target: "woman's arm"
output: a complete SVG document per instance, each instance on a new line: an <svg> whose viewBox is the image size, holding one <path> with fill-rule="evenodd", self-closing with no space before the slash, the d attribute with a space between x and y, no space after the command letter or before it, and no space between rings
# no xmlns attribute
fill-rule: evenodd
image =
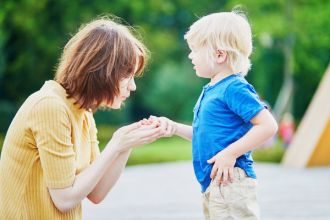
<svg viewBox="0 0 330 220"><path fill-rule="evenodd" d="M161 136L160 128L156 128L156 124L152 124L147 128L140 129L140 123L136 123L123 127L114 133L113 137L109 142L103 152L95 159L91 165L76 176L73 185L70 187L59 189L53 189L49 188L50 195L56 207L62 212L68 212L88 196L88 197L92 198L92 201L99 202L104 198L108 191L115 183L119 177L122 169L125 166L130 149L133 147L149 143L155 140ZM107 184L111 185L106 190L95 186L101 187ZM107 176L108 175L114 177L113 179ZM113 163L114 167L109 166ZM120 172L117 168L121 168Z"/></svg>
<svg viewBox="0 0 330 220"><path fill-rule="evenodd" d="M108 164L107 168L104 174L100 180L92 191L87 197L90 201L96 204L100 203L105 197L115 184L124 170L125 167L128 159L131 152L131 150L129 150L119 154L118 156L112 163Z"/></svg>
<svg viewBox="0 0 330 220"><path fill-rule="evenodd" d="M73 208L85 198L94 188L101 178L105 173L109 163L111 163L116 160L119 155L119 152L115 150L113 145L109 145L90 166L77 175L74 182L72 186L70 187L59 189L53 189L49 188L49 192L54 203L58 210L64 213L69 211Z"/></svg>

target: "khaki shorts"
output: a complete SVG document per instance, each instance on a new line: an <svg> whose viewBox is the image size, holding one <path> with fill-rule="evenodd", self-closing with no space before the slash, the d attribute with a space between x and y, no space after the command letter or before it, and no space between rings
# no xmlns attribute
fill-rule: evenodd
<svg viewBox="0 0 330 220"><path fill-rule="evenodd" d="M229 219L246 220L260 220L260 215L259 206L257 202L256 189L257 184L257 180L246 176L245 171L240 168L236 167L234 169L234 175L235 179L233 183L230 183L225 186L221 185L217 185L213 180L202 196L203 198L203 209L204 215L206 220L225 220Z"/></svg>

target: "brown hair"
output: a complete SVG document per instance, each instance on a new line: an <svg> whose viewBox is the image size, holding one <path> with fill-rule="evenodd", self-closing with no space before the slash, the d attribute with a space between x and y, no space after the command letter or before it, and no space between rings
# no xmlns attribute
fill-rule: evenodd
<svg viewBox="0 0 330 220"><path fill-rule="evenodd" d="M104 102L111 105L114 99L119 93L119 81L134 75L141 75L147 60L148 51L144 45L132 34L128 27L115 22L107 18L101 18L82 26L76 34L69 40L64 49L56 73L55 80L63 86L68 94L68 98L73 98L76 104L81 108L95 110Z"/></svg>

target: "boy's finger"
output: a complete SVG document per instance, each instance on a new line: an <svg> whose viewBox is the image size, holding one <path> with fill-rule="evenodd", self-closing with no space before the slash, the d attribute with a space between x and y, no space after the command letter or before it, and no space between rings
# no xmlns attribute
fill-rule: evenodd
<svg viewBox="0 0 330 220"><path fill-rule="evenodd" d="M150 115L148 120L154 121L157 120L157 117L152 115Z"/></svg>
<svg viewBox="0 0 330 220"><path fill-rule="evenodd" d="M228 181L228 169L224 169L222 175L222 183L225 185L227 185Z"/></svg>
<svg viewBox="0 0 330 220"><path fill-rule="evenodd" d="M207 160L207 163L211 164L215 162L215 156L211 158L212 159Z"/></svg>
<svg viewBox="0 0 330 220"><path fill-rule="evenodd" d="M217 181L217 183L220 185L223 180L223 170L222 169L218 169L217 176L216 175Z"/></svg>
<svg viewBox="0 0 330 220"><path fill-rule="evenodd" d="M215 179L214 178L218 170L216 166L213 166L210 176L211 179Z"/></svg>
<svg viewBox="0 0 330 220"><path fill-rule="evenodd" d="M234 182L234 173L233 168L231 168L228 170L229 178L229 179L231 183Z"/></svg>

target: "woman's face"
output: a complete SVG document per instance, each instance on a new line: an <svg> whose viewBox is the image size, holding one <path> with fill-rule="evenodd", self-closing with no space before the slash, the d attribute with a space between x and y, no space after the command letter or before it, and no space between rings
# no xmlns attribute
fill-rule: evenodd
<svg viewBox="0 0 330 220"><path fill-rule="evenodd" d="M119 95L115 97L113 102L111 106L112 109L119 109L124 101L130 96L130 92L136 90L136 85L134 79L134 75L130 77L122 79L119 83Z"/></svg>

